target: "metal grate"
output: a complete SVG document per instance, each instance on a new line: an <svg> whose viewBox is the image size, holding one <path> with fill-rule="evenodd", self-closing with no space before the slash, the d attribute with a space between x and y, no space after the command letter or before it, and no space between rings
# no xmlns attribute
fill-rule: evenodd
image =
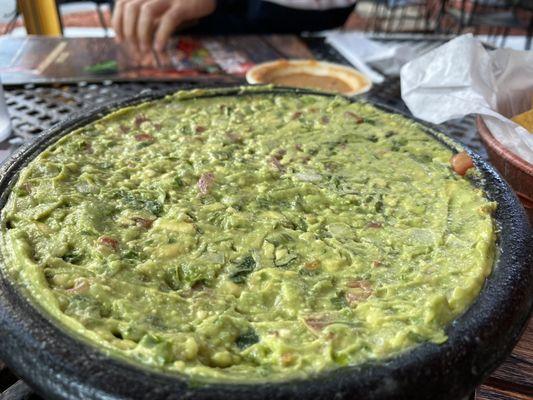
<svg viewBox="0 0 533 400"><path fill-rule="evenodd" d="M9 142L0 144L0 162L18 146L33 139L36 135L64 119L72 113L81 111L88 105L103 104L123 98L133 96L145 91L173 88L177 89L201 84L197 82L121 82L105 81L98 83L86 83L58 85L51 86L29 85L5 88L6 101L13 125L13 135ZM486 158L486 152L475 131L474 117L461 120L455 120L439 126L441 130ZM18 379L0 360L0 400L40 400L23 381ZM400 97L400 83L398 77L390 77L382 84L376 85L366 97L403 112L409 112ZM305 39L315 58L350 65L334 48L325 44L322 38L313 37ZM410 40L421 52L428 51L442 43L446 39L422 41L418 38ZM404 44L409 40L396 38L395 40ZM377 40L391 40L380 36Z"/></svg>
<svg viewBox="0 0 533 400"><path fill-rule="evenodd" d="M33 394L31 390L23 381L18 379L0 360L0 400L38 400L40 399L37 395Z"/></svg>
<svg viewBox="0 0 533 400"><path fill-rule="evenodd" d="M88 83L84 82L74 85L42 86L28 85L5 90L6 101L11 117L14 135L25 141L30 140L37 134L61 121L74 112L79 112L87 105L94 105L103 104L120 99L133 96L148 90L158 90L175 87L177 89L187 86L196 85L192 82L136 82L120 83L109 81L105 81L101 83Z"/></svg>

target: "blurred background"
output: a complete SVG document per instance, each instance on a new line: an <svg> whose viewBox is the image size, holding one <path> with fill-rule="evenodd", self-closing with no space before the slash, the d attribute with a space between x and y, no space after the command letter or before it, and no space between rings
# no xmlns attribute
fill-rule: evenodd
<svg viewBox="0 0 533 400"><path fill-rule="evenodd" d="M358 2L353 12L345 24L344 29L362 31L385 35L395 33L409 33L454 35L469 32L479 35L481 39L496 46L523 49L530 49L533 30L533 0L364 0ZM110 2L106 0L98 0L81 2L69 0L42 0L43 7L57 3L64 35L68 37L85 36L99 37L114 35L110 27ZM20 11L25 12L24 4L30 4L33 0L19 0L19 11L16 0L1 0L0 5L0 33L18 36L27 34Z"/></svg>

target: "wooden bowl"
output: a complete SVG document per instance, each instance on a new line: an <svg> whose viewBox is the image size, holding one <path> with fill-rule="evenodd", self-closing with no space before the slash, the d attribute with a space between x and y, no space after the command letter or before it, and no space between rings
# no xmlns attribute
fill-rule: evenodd
<svg viewBox="0 0 533 400"><path fill-rule="evenodd" d="M477 120L477 128L482 140L486 146L489 157L492 163L515 191L525 209L531 224L533 224L533 165L511 152L504 146L493 136L483 120L478 115Z"/></svg>

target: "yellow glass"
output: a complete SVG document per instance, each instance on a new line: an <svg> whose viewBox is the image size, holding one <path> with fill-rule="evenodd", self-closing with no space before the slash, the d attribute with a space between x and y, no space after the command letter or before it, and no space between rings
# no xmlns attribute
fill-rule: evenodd
<svg viewBox="0 0 533 400"><path fill-rule="evenodd" d="M19 8L23 16L26 29L28 34L55 36L62 36L62 26L57 5L55 0L18 0Z"/></svg>

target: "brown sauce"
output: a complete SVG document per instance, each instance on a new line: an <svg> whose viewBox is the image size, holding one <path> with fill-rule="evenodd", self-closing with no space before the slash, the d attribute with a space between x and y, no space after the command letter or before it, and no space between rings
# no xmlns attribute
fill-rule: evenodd
<svg viewBox="0 0 533 400"><path fill-rule="evenodd" d="M329 91L345 93L353 91L355 89L342 80L336 77L315 75L306 73L293 73L269 78L270 82L277 85L319 89Z"/></svg>

